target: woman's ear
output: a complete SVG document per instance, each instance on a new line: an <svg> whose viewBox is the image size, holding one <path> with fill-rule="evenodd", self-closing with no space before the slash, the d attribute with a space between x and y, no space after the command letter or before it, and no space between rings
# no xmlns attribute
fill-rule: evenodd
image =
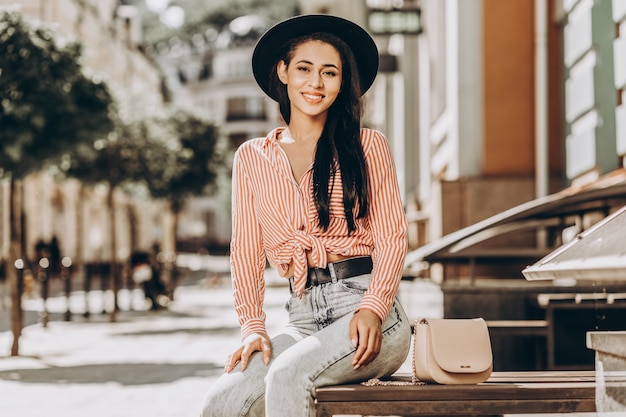
<svg viewBox="0 0 626 417"><path fill-rule="evenodd" d="M284 60L280 60L277 65L277 74L279 79L282 83L286 85L287 83L287 66Z"/></svg>

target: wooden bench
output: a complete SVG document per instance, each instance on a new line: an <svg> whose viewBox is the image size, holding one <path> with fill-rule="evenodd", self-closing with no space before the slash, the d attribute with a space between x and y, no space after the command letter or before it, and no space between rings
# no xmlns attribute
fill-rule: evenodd
<svg viewBox="0 0 626 417"><path fill-rule="evenodd" d="M595 412L595 371L526 371L524 372L494 372L487 382L475 385L438 385L434 384L418 385L369 385L357 384L322 387L317 389L317 417L330 417L334 415L395 416L411 417L416 416L497 416L505 414ZM390 380L410 382L410 374L396 374Z"/></svg>

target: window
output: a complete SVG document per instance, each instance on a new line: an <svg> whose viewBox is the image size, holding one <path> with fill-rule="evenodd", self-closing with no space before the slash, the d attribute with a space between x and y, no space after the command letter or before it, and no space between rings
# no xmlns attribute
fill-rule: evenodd
<svg viewBox="0 0 626 417"><path fill-rule="evenodd" d="M266 118L264 103L263 99L259 97L236 97L228 99L227 110L227 121L246 120L265 120Z"/></svg>

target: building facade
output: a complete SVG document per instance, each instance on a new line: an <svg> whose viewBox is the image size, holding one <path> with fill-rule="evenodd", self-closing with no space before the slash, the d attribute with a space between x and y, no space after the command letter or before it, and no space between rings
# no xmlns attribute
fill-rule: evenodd
<svg viewBox="0 0 626 417"><path fill-rule="evenodd" d="M375 37L382 54L396 55L398 72L383 75L382 85L397 87L373 89L383 95L368 98L368 105L377 109L371 117L387 135L394 149L411 227L410 246L414 248L524 202L571 187L581 187L622 169L624 153L624 100L625 48L624 2L612 0L511 0L506 2L495 0L354 0L341 2L317 1L300 2L303 12L337 14L367 25L371 10L395 12L419 7L423 31L419 34L390 34ZM393 103L402 110L402 117L380 110L377 105L382 102Z"/></svg>
<svg viewBox="0 0 626 417"><path fill-rule="evenodd" d="M558 18L563 27L564 45L563 51L564 83L564 110L566 174L569 181L585 183L594 181L604 174L623 167L626 150L626 109L624 105L626 80L626 3L620 0L590 1L580 1L564 0L561 5Z"/></svg>

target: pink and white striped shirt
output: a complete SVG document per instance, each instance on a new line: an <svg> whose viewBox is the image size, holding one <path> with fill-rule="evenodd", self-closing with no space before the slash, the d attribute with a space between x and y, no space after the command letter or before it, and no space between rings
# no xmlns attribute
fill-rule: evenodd
<svg viewBox="0 0 626 417"><path fill-rule="evenodd" d="M316 266L327 266L327 252L350 257L355 256L372 255L373 269L370 284L358 309L372 310L382 321L388 315L398 289L407 248L407 224L401 200L394 163L386 138L379 131L361 128L361 137L369 178L369 210L365 218L355 220L357 229L349 235L343 208L341 180L340 175L336 175L330 199L330 223L327 230L320 228L312 190L312 168L308 170L298 183L294 177L286 154L278 144L277 137L284 128L277 128L264 137L249 140L240 146L235 155L233 168L231 266L235 305L241 327L242 339L253 333L265 332L265 315L263 308L265 289L264 272L267 260L284 277L293 260L296 295L301 295L305 284L308 269L306 253L310 252Z"/></svg>

